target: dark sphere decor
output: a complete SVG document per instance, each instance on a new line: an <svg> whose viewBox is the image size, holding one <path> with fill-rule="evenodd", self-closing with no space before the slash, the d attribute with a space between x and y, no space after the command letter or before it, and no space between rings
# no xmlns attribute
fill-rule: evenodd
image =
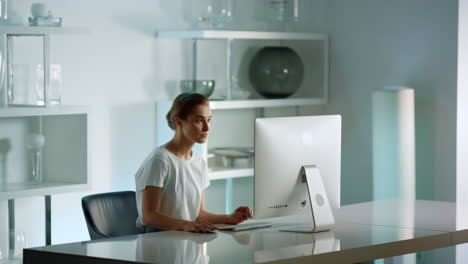
<svg viewBox="0 0 468 264"><path fill-rule="evenodd" d="M276 47L264 47L254 56L250 64L249 73L249 77L252 84L258 93L267 98L285 98L290 96L298 90L302 82L303 78L304 67L301 59L295 51L288 47Z"/></svg>

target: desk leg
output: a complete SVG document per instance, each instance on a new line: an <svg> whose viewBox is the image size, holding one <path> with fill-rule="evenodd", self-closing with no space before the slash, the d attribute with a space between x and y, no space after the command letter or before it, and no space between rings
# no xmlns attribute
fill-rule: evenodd
<svg viewBox="0 0 468 264"><path fill-rule="evenodd" d="M51 245L51 197L50 195L46 195L45 198L45 235L46 245Z"/></svg>
<svg viewBox="0 0 468 264"><path fill-rule="evenodd" d="M15 247L15 216L14 199L10 199L9 201L8 199L8 216L9 236L9 259L13 259Z"/></svg>

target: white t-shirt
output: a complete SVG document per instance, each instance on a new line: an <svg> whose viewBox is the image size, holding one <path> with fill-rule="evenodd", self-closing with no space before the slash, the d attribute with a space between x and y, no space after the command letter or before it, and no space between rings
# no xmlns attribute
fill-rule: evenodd
<svg viewBox="0 0 468 264"><path fill-rule="evenodd" d="M135 175L136 189L136 197L138 213L139 215L136 223L139 227L143 226L142 215L142 190L147 186L154 186L163 188L160 212L172 217L189 221L193 221L197 218L199 211L203 192L210 184L207 171L207 165L205 160L194 152L190 160L185 160L180 158L166 149L166 144L155 149L145 160Z"/></svg>

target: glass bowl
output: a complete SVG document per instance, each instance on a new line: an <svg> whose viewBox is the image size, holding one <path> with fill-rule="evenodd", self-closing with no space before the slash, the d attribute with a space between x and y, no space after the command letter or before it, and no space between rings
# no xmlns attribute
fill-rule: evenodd
<svg viewBox="0 0 468 264"><path fill-rule="evenodd" d="M180 83L180 88L182 92L187 93L198 93L208 97L213 93L215 86L215 81L213 80L181 80Z"/></svg>

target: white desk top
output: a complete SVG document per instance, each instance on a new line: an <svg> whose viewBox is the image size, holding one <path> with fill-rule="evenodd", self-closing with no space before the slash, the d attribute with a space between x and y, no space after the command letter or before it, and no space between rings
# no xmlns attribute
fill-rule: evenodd
<svg viewBox="0 0 468 264"><path fill-rule="evenodd" d="M417 200L407 201L409 200L382 200L342 206L334 216L343 221L355 223L407 228L446 231L453 232L453 239L454 244L468 242L468 204L435 201Z"/></svg>
<svg viewBox="0 0 468 264"><path fill-rule="evenodd" d="M313 234L304 234L280 232L276 230L294 223L295 219L290 217L273 219L274 225L270 228L231 233L232 232L219 232L215 234L200 234L172 231L146 234L37 248L25 251L25 255L32 251L36 253L61 253L60 256L81 257L93 257L124 261L154 263L285 263L293 262L298 263L352 263L444 247L467 241L467 236L460 236L459 240L454 239L454 234L467 230L453 224L451 219L456 211L456 204L424 201L409 203L397 201L381 201L345 206L336 214L337 224L333 231ZM407 208L408 203L415 206ZM424 217L432 220L425 222ZM388 217L382 214L388 211ZM416 219L412 225L410 219ZM406 212L414 217L407 217Z"/></svg>

